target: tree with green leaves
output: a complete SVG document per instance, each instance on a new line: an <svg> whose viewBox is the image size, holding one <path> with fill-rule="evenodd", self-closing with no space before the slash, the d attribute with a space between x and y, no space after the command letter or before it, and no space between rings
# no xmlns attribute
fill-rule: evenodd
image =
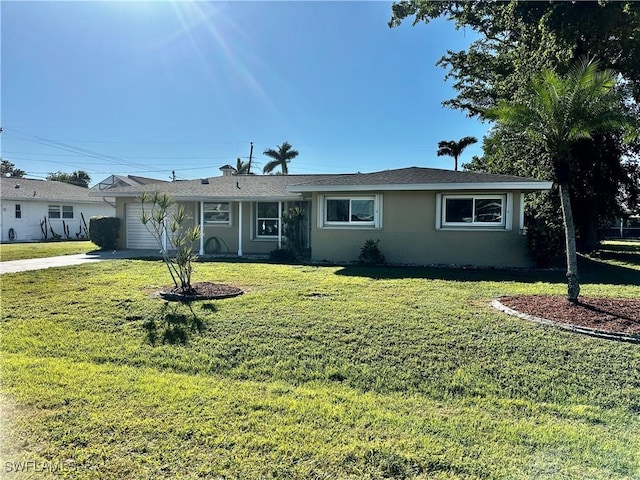
<svg viewBox="0 0 640 480"><path fill-rule="evenodd" d="M277 147L277 149L267 149L262 153L266 156L273 159L265 164L262 172L266 174L272 173L278 166L282 175L288 175L288 163L293 159L297 157L299 153L297 150L293 149L291 144L284 142L283 144Z"/></svg>
<svg viewBox="0 0 640 480"><path fill-rule="evenodd" d="M249 162L245 162L239 158L237 158L236 169L234 175L247 175L251 173L250 171L251 163Z"/></svg>
<svg viewBox="0 0 640 480"><path fill-rule="evenodd" d="M482 120L488 120L484 112L502 100L524 101L528 93L526 87L537 73L551 68L563 76L576 60L586 55L598 58L602 67L616 72L621 78L618 88L625 94L628 111L637 116L640 111L640 2L619 1L544 2L528 1L449 1L406 0L393 3L391 26L399 25L412 16L414 25L442 18L454 23L456 28L473 30L479 36L463 51L446 51L437 64L447 69L446 78L452 81L458 95L443 102L445 106L461 110ZM570 186L571 201L577 206L576 224L578 248L587 253L598 246L598 225L625 210L633 210L640 198L640 142L625 144L617 131L576 142L572 156L574 173ZM466 169L550 179L553 175L538 160L542 152L509 127L499 125L491 129L483 143L483 155L462 166ZM550 215L547 219L552 221L553 209L542 209Z"/></svg>
<svg viewBox="0 0 640 480"><path fill-rule="evenodd" d="M593 134L626 130L628 140L637 135L640 123L624 109L622 97L616 89L616 74L609 70L599 71L597 62L585 59L580 60L573 65L566 76L561 76L552 70L544 70L529 86L530 90L527 100L511 102L503 100L495 107L486 111L486 116L525 134L531 143L539 146L559 188L565 233L568 287L567 298L575 303L578 299L580 288L577 267L577 256L574 224L569 191L572 172L572 150L580 140L593 138Z"/></svg>
<svg viewBox="0 0 640 480"><path fill-rule="evenodd" d="M84 188L88 188L91 180L91 178L87 172L82 170L78 170L71 173L66 173L61 171L49 173L46 178L49 181L56 181L68 183L79 186Z"/></svg>
<svg viewBox="0 0 640 480"><path fill-rule="evenodd" d="M6 160L2 159L1 162L1 173L2 177L23 178L26 172L22 170L15 167L15 164Z"/></svg>
<svg viewBox="0 0 640 480"><path fill-rule="evenodd" d="M449 156L453 157L455 161L454 170L457 171L458 169L458 161L459 157L462 153L469 145L477 143L477 137L467 136L457 141L439 141L438 146L437 156Z"/></svg>
<svg viewBox="0 0 640 480"><path fill-rule="evenodd" d="M184 205L177 207L171 196L165 193L155 192L151 194L144 193L139 197L142 207L142 215L141 220L157 243L164 262L167 267L174 284L180 294L188 296L197 294L191 283L192 270L192 263L199 257L194 245L201 237L201 230L199 225L187 226L192 217L186 212Z"/></svg>

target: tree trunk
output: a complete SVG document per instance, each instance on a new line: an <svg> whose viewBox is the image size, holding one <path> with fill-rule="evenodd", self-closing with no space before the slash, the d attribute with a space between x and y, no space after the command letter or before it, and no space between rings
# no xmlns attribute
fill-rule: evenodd
<svg viewBox="0 0 640 480"><path fill-rule="evenodd" d="M580 291L577 263L577 254L576 247L575 230L569 194L569 184L563 181L559 186L565 233L567 265L567 273L566 273L568 284L567 299L572 302L577 302Z"/></svg>

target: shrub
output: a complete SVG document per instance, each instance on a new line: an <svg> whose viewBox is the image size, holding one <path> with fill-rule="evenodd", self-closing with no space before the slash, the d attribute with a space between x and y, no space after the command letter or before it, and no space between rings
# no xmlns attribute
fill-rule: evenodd
<svg viewBox="0 0 640 480"><path fill-rule="evenodd" d="M377 265L384 264L386 261L385 256L381 252L379 248L379 240L375 240L369 239L365 243L361 249L361 252L358 258L358 263L364 265Z"/></svg>
<svg viewBox="0 0 640 480"><path fill-rule="evenodd" d="M565 257L565 237L558 195L554 192L546 192L531 196L526 210L527 242L529 254L537 266L542 268L561 266Z"/></svg>
<svg viewBox="0 0 640 480"><path fill-rule="evenodd" d="M293 262L297 260L297 256L296 256L295 252L287 248L281 248L270 251L270 260L277 262Z"/></svg>
<svg viewBox="0 0 640 480"><path fill-rule="evenodd" d="M103 250L109 250L118 248L118 244L120 229L120 219L115 217L98 216L90 217L89 228L89 239Z"/></svg>

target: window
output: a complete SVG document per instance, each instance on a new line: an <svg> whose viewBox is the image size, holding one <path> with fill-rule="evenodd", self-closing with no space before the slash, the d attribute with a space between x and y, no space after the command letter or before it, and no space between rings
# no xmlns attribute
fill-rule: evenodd
<svg viewBox="0 0 640 480"><path fill-rule="evenodd" d="M73 219L74 217L73 210L73 206L62 206L62 218L67 219Z"/></svg>
<svg viewBox="0 0 640 480"><path fill-rule="evenodd" d="M15 207L15 218L17 219L21 219L22 217L22 215L21 204L16 204Z"/></svg>
<svg viewBox="0 0 640 480"><path fill-rule="evenodd" d="M61 209L59 205L49 205L48 208L48 218L53 219L60 219L61 217Z"/></svg>
<svg viewBox="0 0 640 480"><path fill-rule="evenodd" d="M329 227L334 226L338 227L350 226L355 227L359 226L381 228L381 195L375 195L373 196L328 196L319 198L319 227Z"/></svg>
<svg viewBox="0 0 640 480"><path fill-rule="evenodd" d="M73 206L48 205L48 219L73 219L74 217Z"/></svg>
<svg viewBox="0 0 640 480"><path fill-rule="evenodd" d="M219 202L217 203L204 203L204 224L230 224L230 206L228 202Z"/></svg>
<svg viewBox="0 0 640 480"><path fill-rule="evenodd" d="M256 208L256 237L278 237L279 221L279 202L258 202Z"/></svg>
<svg viewBox="0 0 640 480"><path fill-rule="evenodd" d="M506 203L506 195L442 195L441 200L441 227L451 226L468 227L476 227L480 226L491 227L505 227Z"/></svg>

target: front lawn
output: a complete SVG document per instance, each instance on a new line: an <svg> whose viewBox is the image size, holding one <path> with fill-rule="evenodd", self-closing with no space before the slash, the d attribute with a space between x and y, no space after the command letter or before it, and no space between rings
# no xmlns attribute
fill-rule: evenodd
<svg viewBox="0 0 640 480"><path fill-rule="evenodd" d="M89 241L60 241L58 242L18 243L4 243L0 244L0 261L6 261L36 258L42 258L74 254L85 253L99 249L96 245Z"/></svg>
<svg viewBox="0 0 640 480"><path fill-rule="evenodd" d="M114 260L91 265L2 275L1 397L4 420L1 466L8 478L32 478L34 468L59 468L58 473L81 479L215 478L272 479L368 478L477 479L496 478L627 479L640 477L640 345L601 340L529 323L497 312L488 305L495 296L525 293L562 294L566 289L563 272L534 273L469 270L295 266L226 262L196 263L194 281L226 282L242 287L246 293L238 298L177 306L151 296L169 280L162 263L155 261ZM628 298L640 296L640 283L635 269L599 263L585 272L584 295Z"/></svg>

